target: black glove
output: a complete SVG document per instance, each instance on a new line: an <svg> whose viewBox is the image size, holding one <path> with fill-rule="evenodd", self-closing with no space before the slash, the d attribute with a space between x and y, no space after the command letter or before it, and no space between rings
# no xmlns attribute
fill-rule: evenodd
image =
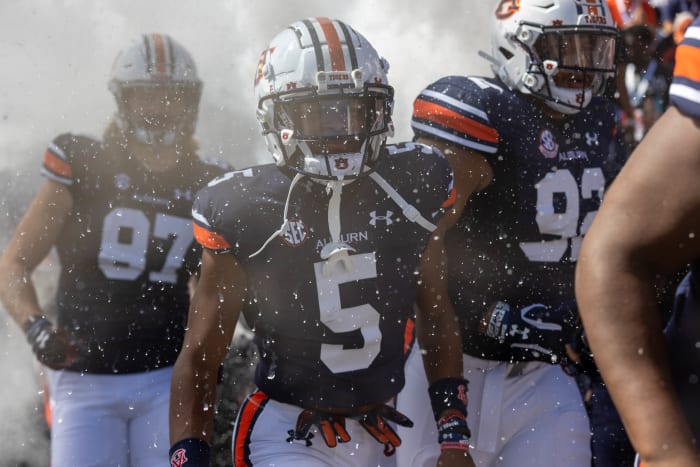
<svg viewBox="0 0 700 467"><path fill-rule="evenodd" d="M38 361L48 367L56 370L68 367L79 360L84 349L85 345L76 339L63 329L56 329L47 318L42 317L40 318L30 318L24 326L24 330L27 338Z"/></svg>
<svg viewBox="0 0 700 467"><path fill-rule="evenodd" d="M336 446L338 442L344 443L349 441L350 437L345 428L345 417L324 412L312 410L303 410L299 415L295 429L288 431L289 437L286 441L291 442L294 440L306 440L306 445L310 447L313 434L308 432L313 425L317 426L327 446L332 448Z"/></svg>
<svg viewBox="0 0 700 467"><path fill-rule="evenodd" d="M561 363L567 359L566 344L571 342L579 327L576 308L570 304L563 304L556 309L540 304L533 304L516 311L504 302L496 302L488 311L482 321L482 333L498 341L509 348L511 359L515 361L525 361L538 360L554 364Z"/></svg>

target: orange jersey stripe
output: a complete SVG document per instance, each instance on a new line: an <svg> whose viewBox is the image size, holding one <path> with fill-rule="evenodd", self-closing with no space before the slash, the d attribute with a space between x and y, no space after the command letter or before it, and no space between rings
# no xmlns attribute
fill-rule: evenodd
<svg viewBox="0 0 700 467"><path fill-rule="evenodd" d="M155 62L156 69L159 74L166 74L166 65L165 48L163 39L161 35L157 34L152 35L155 51L156 64Z"/></svg>
<svg viewBox="0 0 700 467"><path fill-rule="evenodd" d="M52 172L62 177L68 178L72 178L72 167L66 162L47 149L44 156L44 164L47 169Z"/></svg>
<svg viewBox="0 0 700 467"><path fill-rule="evenodd" d="M230 249L230 245L223 237L204 228L193 222L194 234L197 241L203 246L209 249L216 250Z"/></svg>
<svg viewBox="0 0 700 467"><path fill-rule="evenodd" d="M499 140L498 132L494 129L462 115L436 104L418 98L414 103L414 116L423 119L435 122L449 128L454 129L463 133L494 144Z"/></svg>
<svg viewBox="0 0 700 467"><path fill-rule="evenodd" d="M318 21L324 33L329 49L332 71L342 71L346 70L345 60L339 36L331 20L327 18L317 18Z"/></svg>
<svg viewBox="0 0 700 467"><path fill-rule="evenodd" d="M246 399L242 407L242 411L239 416L237 425L235 429L235 433L236 437L234 441L234 464L241 467L249 465L246 461L246 442L254 421L258 413L261 409L261 405L268 399L267 395L261 391L257 391Z"/></svg>
<svg viewBox="0 0 700 467"><path fill-rule="evenodd" d="M700 49L686 44L680 44L676 50L676 56L674 72L674 76L686 78L700 83Z"/></svg>

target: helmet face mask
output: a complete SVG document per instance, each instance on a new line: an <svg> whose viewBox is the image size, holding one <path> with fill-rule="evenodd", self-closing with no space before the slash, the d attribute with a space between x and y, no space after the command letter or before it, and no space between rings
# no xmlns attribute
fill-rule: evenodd
<svg viewBox="0 0 700 467"><path fill-rule="evenodd" d="M507 1L511 9L504 16L502 5L496 12L496 21L492 38L492 69L508 87L541 99L551 108L560 113L571 114L579 112L589 104L593 96L601 95L608 80L614 77L616 70L615 57L619 34L604 0L520 0L514 5Z"/></svg>
<svg viewBox="0 0 700 467"><path fill-rule="evenodd" d="M174 86L135 86L124 86L121 92L120 114L119 118L121 130L140 143L152 145L173 145L177 139L189 137L196 121L198 98L192 90L187 88Z"/></svg>
<svg viewBox="0 0 700 467"><path fill-rule="evenodd" d="M316 18L295 23L275 37L261 58L254 90L258 99L258 115L268 147L278 166L283 166L316 179L347 180L369 173L375 164L386 139L393 131L391 117L393 102L393 88L387 84L386 73L388 65L364 38L344 23L323 18ZM328 36L324 42L317 34L324 34Z"/></svg>
<svg viewBox="0 0 700 467"><path fill-rule="evenodd" d="M116 121L119 128L126 137L135 142L148 145L162 145L169 146L192 137L195 129L202 86L197 74L194 62L189 53L179 44L166 35L156 34L143 35L141 40L133 43L118 55L113 66L109 86L116 99L118 107Z"/></svg>

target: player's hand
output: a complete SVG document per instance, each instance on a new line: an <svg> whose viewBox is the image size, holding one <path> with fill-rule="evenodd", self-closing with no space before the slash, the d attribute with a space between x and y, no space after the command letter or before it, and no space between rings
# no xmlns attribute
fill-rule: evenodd
<svg viewBox="0 0 700 467"><path fill-rule="evenodd" d="M571 341L579 326L576 309L572 304L562 304L559 308L554 308L541 304L532 304L520 309L512 308L508 304L499 301L492 305L482 319L482 333L509 347L511 358L515 361L523 361L538 360L554 364L560 363L568 358L566 346Z"/></svg>
<svg viewBox="0 0 700 467"><path fill-rule="evenodd" d="M389 422L393 422L405 427L412 427L413 423L408 417L391 407L386 405L382 405L366 413L358 416L353 416L360 424L361 426L373 436L375 440L385 445L385 454L390 455L395 451L395 448L401 445L401 440L390 424Z"/></svg>
<svg viewBox="0 0 700 467"><path fill-rule="evenodd" d="M309 431L313 425L318 427L319 432L323 438L327 446L332 448L336 446L338 442L342 443L350 441L350 437L345 428L345 417L324 412L312 410L304 410L299 415L295 429L288 432L291 437L287 440L306 440L307 446L311 446L311 440L314 436Z"/></svg>
<svg viewBox="0 0 700 467"><path fill-rule="evenodd" d="M39 362L48 367L57 370L65 368L70 366L80 358L83 344L76 339L63 329L56 329L48 319L44 318L39 318L28 323L25 327L25 334L34 354Z"/></svg>
<svg viewBox="0 0 700 467"><path fill-rule="evenodd" d="M437 467L473 467L476 465L468 451L447 449L446 450L442 450L437 463Z"/></svg>

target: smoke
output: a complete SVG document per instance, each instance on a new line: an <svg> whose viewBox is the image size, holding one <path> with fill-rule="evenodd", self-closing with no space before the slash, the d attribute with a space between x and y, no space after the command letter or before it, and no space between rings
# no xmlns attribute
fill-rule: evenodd
<svg viewBox="0 0 700 467"><path fill-rule="evenodd" d="M411 139L410 116L413 99L426 84L447 74L490 74L487 63L476 55L477 49L489 50L488 25L495 0L448 0L429 2L355 0L346 2L310 0L210 0L202 3L183 0L32 0L3 0L0 4L0 184L0 247L4 244L41 179L37 175L45 146L55 135L67 131L99 136L116 108L107 87L112 62L121 47L144 32L168 33L192 53L204 85L197 136L204 154L229 161L238 168L271 160L265 149L255 117L252 84L259 54L275 34L295 20L313 16L326 16L344 20L361 32L390 63L389 80L396 89L395 115L396 140ZM17 325L0 309L0 371L7 376L0 390L0 434L0 449L5 460L24 455L35 465L48 464L33 410L37 403L37 379L32 357ZM35 280L44 304L51 301L53 273L40 272Z"/></svg>

